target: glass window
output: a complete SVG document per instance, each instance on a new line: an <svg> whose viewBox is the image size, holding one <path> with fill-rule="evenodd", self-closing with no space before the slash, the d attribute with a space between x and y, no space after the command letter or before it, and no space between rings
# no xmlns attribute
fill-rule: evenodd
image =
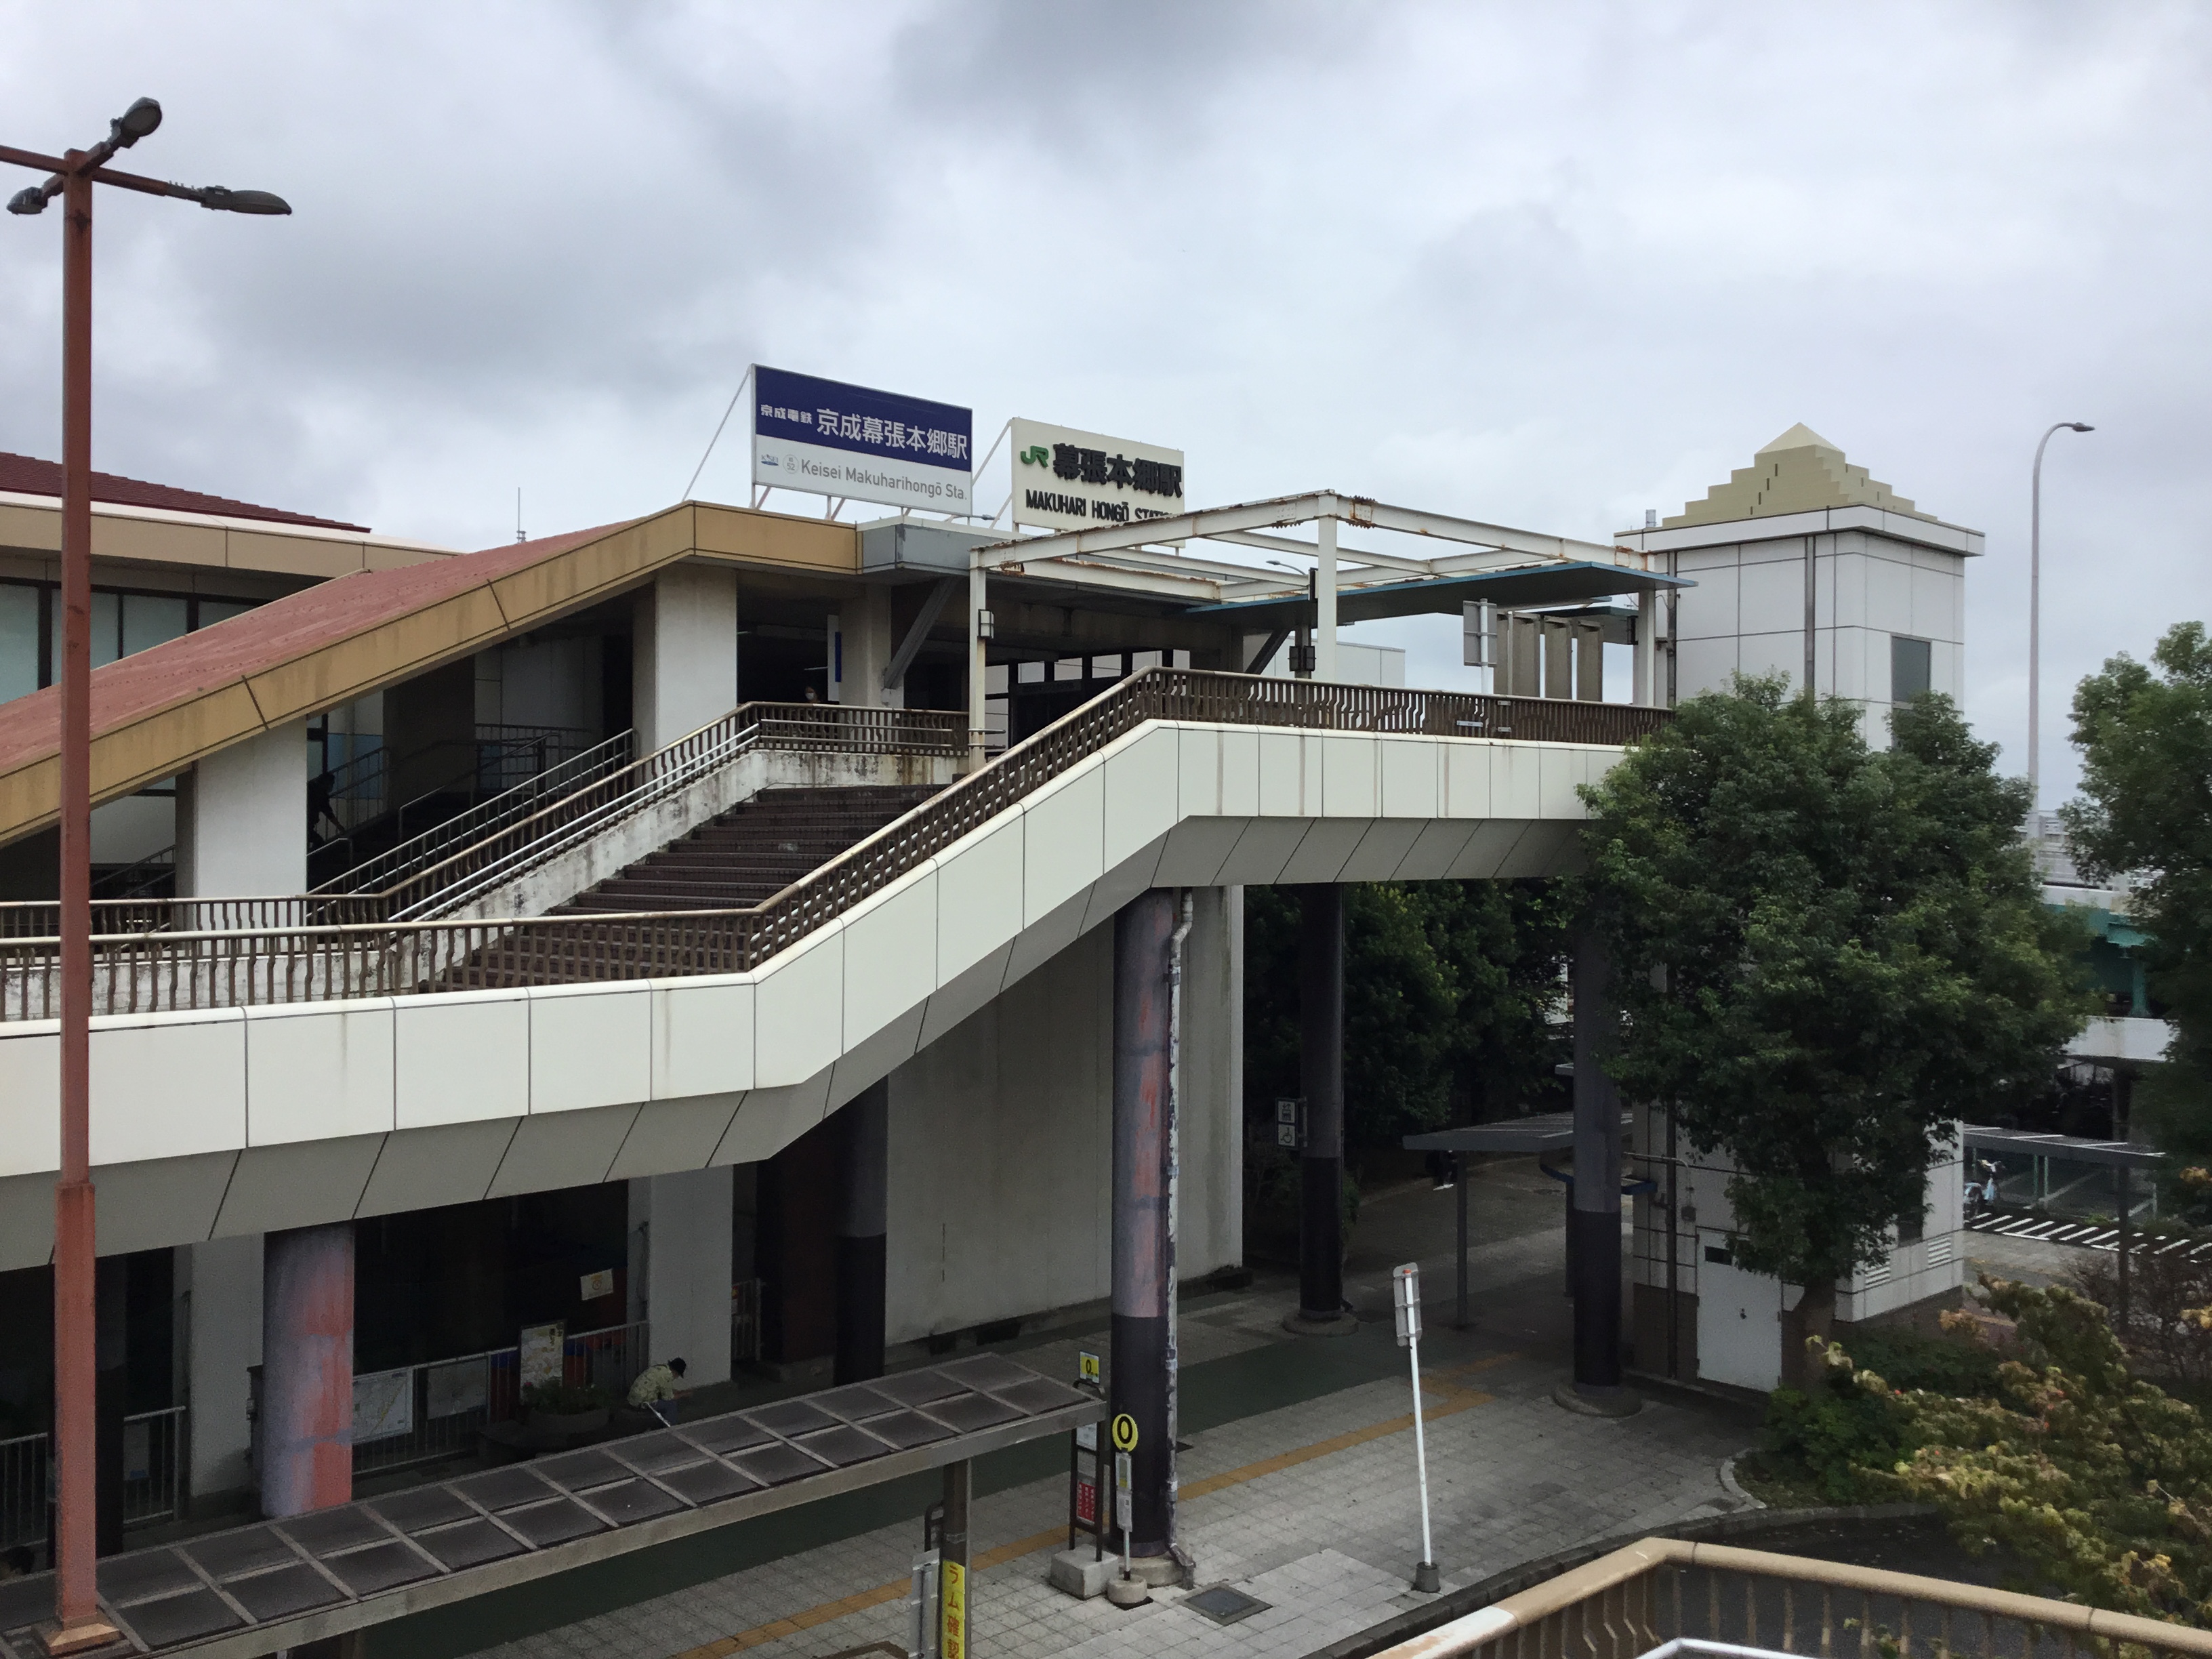
<svg viewBox="0 0 2212 1659"><path fill-rule="evenodd" d="M120 653L120 596L115 592L95 590L92 596L91 665L95 669L116 660ZM58 659L61 647L58 608L56 644ZM58 661L57 678L60 678Z"/></svg>
<svg viewBox="0 0 2212 1659"><path fill-rule="evenodd" d="M198 601L198 626L203 628L254 609L255 602L203 598Z"/></svg>
<svg viewBox="0 0 2212 1659"><path fill-rule="evenodd" d="M40 684L40 616L43 590L28 585L0 584L0 701L13 699L37 690Z"/></svg>
<svg viewBox="0 0 2212 1659"><path fill-rule="evenodd" d="M1898 636L1892 636L1892 702L1901 703L1931 690L1931 646L1929 641Z"/></svg>
<svg viewBox="0 0 2212 1659"><path fill-rule="evenodd" d="M178 637L186 633L186 602L184 598L131 593L122 595L122 650L127 655Z"/></svg>

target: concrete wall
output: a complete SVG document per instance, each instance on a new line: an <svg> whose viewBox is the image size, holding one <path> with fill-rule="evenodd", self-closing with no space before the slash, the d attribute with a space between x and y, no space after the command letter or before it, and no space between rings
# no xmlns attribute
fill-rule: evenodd
<svg viewBox="0 0 2212 1659"><path fill-rule="evenodd" d="M1097 1300L1110 1291L1112 927L1097 926L891 1073L886 1340L893 1343ZM1194 928L1186 946L1179 1266L1186 1279L1241 1261L1242 889L1194 889Z"/></svg>
<svg viewBox="0 0 2212 1659"><path fill-rule="evenodd" d="M732 1176L727 1165L629 1181L629 1318L649 1321L652 1363L682 1356L687 1362L686 1387L726 1381L731 1374Z"/></svg>
<svg viewBox="0 0 2212 1659"><path fill-rule="evenodd" d="M177 890L181 896L228 896L300 894L307 886L306 722L297 720L204 758L179 779L176 818Z"/></svg>
<svg viewBox="0 0 2212 1659"><path fill-rule="evenodd" d="M1963 691L1965 556L1865 532L1846 531L1814 535L1814 685L1818 691L1859 700L1866 705L1869 739L1885 743L1892 694L1892 639L1899 635L1930 642L1930 688L1957 698ZM1784 673L1795 687L1805 678L1806 536L1679 549L1677 573L1698 585L1681 591L1677 607L1676 665L1678 695L1683 698L1727 686L1731 673Z"/></svg>
<svg viewBox="0 0 2212 1659"><path fill-rule="evenodd" d="M190 1486L196 1506L251 1488L248 1369L261 1363L263 1343L263 1236L255 1233L179 1247L174 1254L175 1295L185 1318L185 1398L190 1409Z"/></svg>
<svg viewBox="0 0 2212 1659"><path fill-rule="evenodd" d="M663 572L636 599L633 636L633 722L640 753L650 752L728 713L738 702L737 574L726 566L682 565Z"/></svg>

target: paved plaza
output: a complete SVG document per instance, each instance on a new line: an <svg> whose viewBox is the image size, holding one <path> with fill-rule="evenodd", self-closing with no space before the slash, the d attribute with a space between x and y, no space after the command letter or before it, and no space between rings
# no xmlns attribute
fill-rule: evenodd
<svg viewBox="0 0 2212 1659"><path fill-rule="evenodd" d="M1407 1586L1420 1550L1409 1385L1388 1316L1387 1268L1398 1250L1421 1254L1431 1328L1423 1356L1435 1550L1446 1590L1575 1544L1731 1509L1717 1467L1752 1438L1745 1417L1697 1402L1654 1401L1626 1420L1577 1415L1553 1402L1567 1352L1557 1194L1524 1167L1508 1166L1474 1183L1474 1330L1449 1330L1450 1259L1449 1196L1413 1189L1370 1204L1347 1273L1348 1297L1367 1322L1350 1338L1291 1338L1279 1327L1297 1300L1291 1279L1263 1275L1250 1290L1188 1301L1180 1324L1184 1375L1180 1534L1196 1559L1198 1588L1227 1583L1264 1606L1224 1625L1183 1604L1185 1591L1163 1591L1135 1611L1070 1598L1045 1583L1050 1555L1065 1546L1067 1494L1064 1446L1030 1458L1036 1472L994 1489L981 1466L971 1527L974 1650L980 1655L1305 1654L1422 1601ZM812 1659L905 1640L908 1571L920 1538L918 1503L904 1514L550 1626L514 1607L483 1614L537 1629L486 1644L490 1627L404 1624L373 1633L374 1654L483 1651L502 1659L713 1659L738 1652ZM1074 1328L1009 1348L1048 1374L1073 1376L1078 1349L1102 1347L1103 1331Z"/></svg>

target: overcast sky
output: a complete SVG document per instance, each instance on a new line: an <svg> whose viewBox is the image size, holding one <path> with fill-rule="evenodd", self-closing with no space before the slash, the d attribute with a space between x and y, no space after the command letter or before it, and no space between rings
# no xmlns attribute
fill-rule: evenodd
<svg viewBox="0 0 2212 1659"><path fill-rule="evenodd" d="M1324 486L1588 538L1679 509L1794 422L1806 421L1925 509L1990 535L1969 575L1968 712L2017 767L2024 732L2028 465L2037 434L2059 418L2099 426L2054 441L2045 472L2045 798L2074 779L2060 712L2078 676L2212 606L2200 485L2212 423L2207 256L2212 250L2212 12L2198 6L1047 4L130 5L1 4L0 141L40 149L90 143L134 95L158 96L168 120L125 165L167 177L278 191L297 216L247 220L108 191L99 206L96 465L471 549L511 538L517 486L532 534L634 516L678 500L746 364L757 361L972 405L980 447L1014 413L1184 448L1194 501L1210 504ZM58 216L0 221L0 448L58 455ZM1455 623L1400 625L1419 679L1456 678ZM726 436L696 493L743 500L746 447Z"/></svg>

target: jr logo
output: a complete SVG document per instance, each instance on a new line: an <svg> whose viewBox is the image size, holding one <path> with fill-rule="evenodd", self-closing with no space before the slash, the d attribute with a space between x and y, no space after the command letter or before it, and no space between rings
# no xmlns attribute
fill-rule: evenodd
<svg viewBox="0 0 2212 1659"><path fill-rule="evenodd" d="M1018 458L1023 464L1035 465L1047 465L1050 464L1051 455L1048 447L1038 444L1021 452Z"/></svg>

